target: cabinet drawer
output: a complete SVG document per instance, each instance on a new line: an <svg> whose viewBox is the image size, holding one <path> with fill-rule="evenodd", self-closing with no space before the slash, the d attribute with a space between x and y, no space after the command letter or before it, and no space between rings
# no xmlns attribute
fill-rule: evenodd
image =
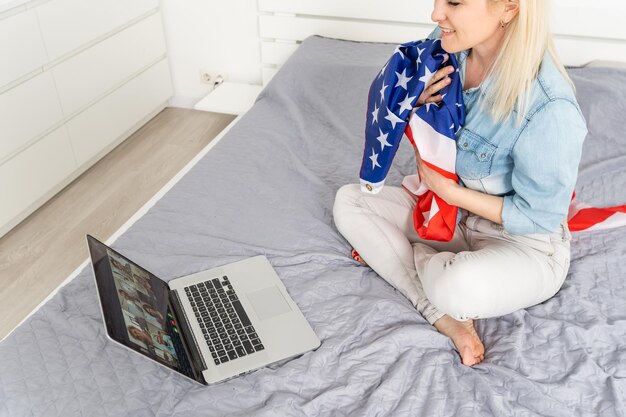
<svg viewBox="0 0 626 417"><path fill-rule="evenodd" d="M165 42L161 25L161 14L157 13L118 33L54 67L52 71L57 87L62 109L67 117L128 78L166 53Z"/></svg>
<svg viewBox="0 0 626 417"><path fill-rule="evenodd" d="M63 118L52 76L49 72L45 72L0 95L0 145L0 161L9 154L14 151L58 122Z"/></svg>
<svg viewBox="0 0 626 417"><path fill-rule="evenodd" d="M47 59L37 20L36 13L32 10L28 10L0 21L0 56L2 59L0 66L0 87L1 87L44 65Z"/></svg>
<svg viewBox="0 0 626 417"><path fill-rule="evenodd" d="M163 59L98 102L70 120L67 124L73 149L75 153L78 166L80 166L95 156L131 128L148 114L170 98L172 93L169 69L166 59Z"/></svg>
<svg viewBox="0 0 626 417"><path fill-rule="evenodd" d="M35 8L38 14L42 34L50 60L54 60L67 53L107 33L158 6L158 0L56 0L47 2Z"/></svg>
<svg viewBox="0 0 626 417"><path fill-rule="evenodd" d="M75 170L76 166L66 129L62 126L16 156L0 166L0 192L2 196L2 204L0 204L0 228L20 214L49 193L52 188L56 186Z"/></svg>

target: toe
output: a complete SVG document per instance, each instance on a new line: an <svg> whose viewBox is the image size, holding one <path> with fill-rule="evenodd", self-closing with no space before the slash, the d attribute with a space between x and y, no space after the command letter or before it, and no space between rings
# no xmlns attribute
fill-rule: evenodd
<svg viewBox="0 0 626 417"><path fill-rule="evenodd" d="M468 346L467 348L463 348L460 353L462 358L462 363L465 365L470 366L474 364L475 363L475 359L473 354L470 348Z"/></svg>

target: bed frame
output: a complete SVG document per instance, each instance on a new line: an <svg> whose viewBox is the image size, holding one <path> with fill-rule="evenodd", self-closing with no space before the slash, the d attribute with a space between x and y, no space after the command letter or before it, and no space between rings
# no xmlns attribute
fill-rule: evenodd
<svg viewBox="0 0 626 417"><path fill-rule="evenodd" d="M389 0L383 5L380 1L368 0L258 0L259 38L261 51L262 77L264 86L306 37L316 34L329 37L359 41L400 43L425 37L433 30L434 24L430 18L433 0ZM580 66L593 61L617 61L626 64L626 26L622 23L626 15L626 2L619 0L552 0L552 27L558 52L565 65Z"/></svg>

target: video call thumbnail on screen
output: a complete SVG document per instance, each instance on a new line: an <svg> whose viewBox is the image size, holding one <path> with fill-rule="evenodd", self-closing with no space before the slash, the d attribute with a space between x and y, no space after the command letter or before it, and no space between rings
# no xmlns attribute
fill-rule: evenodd
<svg viewBox="0 0 626 417"><path fill-rule="evenodd" d="M177 355L171 339L164 330L165 320L162 313L156 309L157 299L150 282L149 274L107 249L110 264L125 323L126 330L130 341L143 351L158 357L173 366L179 367Z"/></svg>

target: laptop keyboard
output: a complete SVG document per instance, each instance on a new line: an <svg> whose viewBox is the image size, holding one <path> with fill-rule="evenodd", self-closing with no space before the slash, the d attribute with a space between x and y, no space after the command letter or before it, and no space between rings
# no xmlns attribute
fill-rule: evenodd
<svg viewBox="0 0 626 417"><path fill-rule="evenodd" d="M216 365L221 364L265 349L226 275L221 280L217 278L184 288Z"/></svg>

